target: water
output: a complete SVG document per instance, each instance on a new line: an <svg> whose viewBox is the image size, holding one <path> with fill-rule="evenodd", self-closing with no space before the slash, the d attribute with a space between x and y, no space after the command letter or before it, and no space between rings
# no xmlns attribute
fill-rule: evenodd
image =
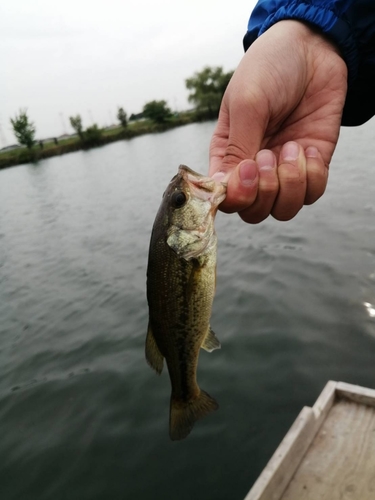
<svg viewBox="0 0 375 500"><path fill-rule="evenodd" d="M333 161L328 191L316 205L305 207L295 220L284 224L270 219L257 226L246 225L235 215L217 215L219 245L217 291L211 325L222 343L222 350L201 354L198 377L201 386L218 400L221 409L198 423L186 441L170 442L168 436L169 379L165 372L159 379L144 362L144 344L147 322L145 276L150 229L164 189L181 162L203 172L207 171L207 150L214 123L195 124L164 133L140 138L0 171L0 495L2 500L78 500L167 499L222 500L243 498L303 406L312 405L329 378L375 388L375 260L374 121L358 129L344 129Z"/></svg>

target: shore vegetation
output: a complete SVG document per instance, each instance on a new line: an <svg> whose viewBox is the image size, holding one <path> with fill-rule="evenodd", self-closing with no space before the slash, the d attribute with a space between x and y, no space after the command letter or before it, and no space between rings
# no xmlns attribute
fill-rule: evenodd
<svg viewBox="0 0 375 500"><path fill-rule="evenodd" d="M33 147L35 143L35 135L36 129L34 123L30 122L26 109L21 109L18 115L15 116L15 118L11 118L10 121L15 135L20 145L26 146L29 150Z"/></svg>
<svg viewBox="0 0 375 500"><path fill-rule="evenodd" d="M135 114L131 114L129 120L123 107L118 107L117 116L119 124L104 128L94 124L84 129L81 116L78 114L69 118L74 134L35 141L36 128L27 115L26 110L22 110L11 122L16 137L20 146L5 148L0 151L0 169L11 166L25 163L36 162L42 159L78 150L101 146L108 143L120 140L128 139L145 134L161 132L184 125L195 122L216 119L218 114L221 100L232 73L224 73L221 67L211 68L207 66L201 71L196 73L184 82L190 93L188 99L196 106L193 110L181 112L173 112L168 106L166 100L150 101L144 105L142 112Z"/></svg>

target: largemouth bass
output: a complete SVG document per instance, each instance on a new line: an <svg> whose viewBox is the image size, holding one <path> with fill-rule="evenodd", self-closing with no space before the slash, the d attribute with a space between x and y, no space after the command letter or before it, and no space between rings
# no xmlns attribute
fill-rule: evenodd
<svg viewBox="0 0 375 500"><path fill-rule="evenodd" d="M198 386L196 378L197 367L200 348L210 351L220 348L220 344L210 327L211 309L215 291L216 275L216 255L217 239L214 227L214 220L218 206L225 198L226 186L197 173L182 164L176 176L172 179L165 192L153 226L150 244L147 274L147 297L149 308L149 322L146 343L146 358L151 367L158 373L162 373L164 357L168 368L172 389L170 405L169 433L172 440L183 439L189 434L196 420L219 408L216 401Z"/></svg>

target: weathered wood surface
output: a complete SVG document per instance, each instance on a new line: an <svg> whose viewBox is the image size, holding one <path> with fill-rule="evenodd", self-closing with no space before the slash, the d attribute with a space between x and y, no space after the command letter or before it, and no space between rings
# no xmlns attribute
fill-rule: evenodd
<svg viewBox="0 0 375 500"><path fill-rule="evenodd" d="M361 404L363 404L375 407L375 390L341 382L336 382L336 393L337 397L351 400Z"/></svg>
<svg viewBox="0 0 375 500"><path fill-rule="evenodd" d="M285 490L308 448L322 423L326 417L335 399L336 382L329 381L314 405L314 408L304 407L289 431L270 460L266 467L244 500L280 500L282 494Z"/></svg>
<svg viewBox="0 0 375 500"><path fill-rule="evenodd" d="M346 383L329 381L313 407L304 408L247 496L246 500L375 500L375 391Z"/></svg>
<svg viewBox="0 0 375 500"><path fill-rule="evenodd" d="M343 399L334 405L302 461L288 487L279 500L375 500L375 408Z"/></svg>

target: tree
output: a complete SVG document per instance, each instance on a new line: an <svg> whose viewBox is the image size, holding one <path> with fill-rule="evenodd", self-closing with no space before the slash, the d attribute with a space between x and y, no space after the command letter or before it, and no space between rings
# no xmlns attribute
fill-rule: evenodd
<svg viewBox="0 0 375 500"><path fill-rule="evenodd" d="M191 91L188 100L196 105L197 111L207 113L209 117L216 117L219 111L222 98L228 84L233 74L233 71L226 73L225 74L222 67L212 67L206 66L203 70L194 74L193 77L186 79L185 82L187 89Z"/></svg>
<svg viewBox="0 0 375 500"><path fill-rule="evenodd" d="M154 100L145 104L143 108L143 113L144 117L148 118L157 123L164 123L172 114L172 113L165 100L157 101Z"/></svg>
<svg viewBox="0 0 375 500"><path fill-rule="evenodd" d="M143 112L136 114L132 113L129 118L129 121L133 121L138 120L144 118Z"/></svg>
<svg viewBox="0 0 375 500"><path fill-rule="evenodd" d="M96 125L98 124L95 124L90 127L88 127L85 131L85 135L84 142L86 145L93 146L98 145L101 143L102 135L102 130Z"/></svg>
<svg viewBox="0 0 375 500"><path fill-rule="evenodd" d="M76 132L77 133L81 140L83 140L83 132L82 119L80 115L78 114L75 116L69 117L70 123L72 127Z"/></svg>
<svg viewBox="0 0 375 500"><path fill-rule="evenodd" d="M122 127L125 128L127 127L128 120L127 118L127 114L122 107L119 107L118 110L117 115L117 119L119 120Z"/></svg>
<svg viewBox="0 0 375 500"><path fill-rule="evenodd" d="M16 115L14 119L10 119L13 129L15 135L20 145L23 145L30 149L32 148L35 142L35 138L34 140L36 129L34 123L30 122L27 113L27 109L21 109L18 116Z"/></svg>

